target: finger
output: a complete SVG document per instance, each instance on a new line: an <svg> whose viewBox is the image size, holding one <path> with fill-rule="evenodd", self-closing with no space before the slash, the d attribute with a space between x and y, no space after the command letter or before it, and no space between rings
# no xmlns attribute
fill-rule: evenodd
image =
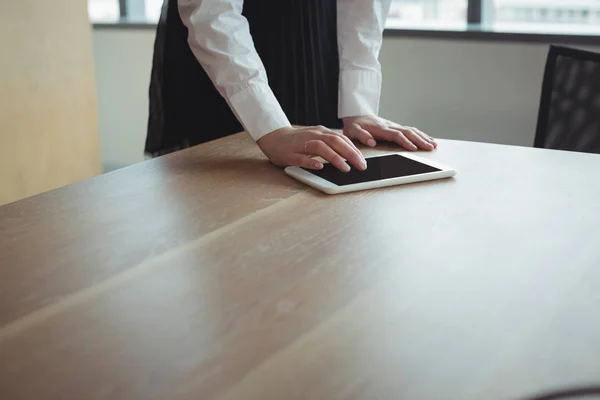
<svg viewBox="0 0 600 400"><path fill-rule="evenodd" d="M355 132L355 137L362 143L370 147L374 147L376 146L376 142L374 138L367 130L363 128L358 124L355 123L351 125L351 127Z"/></svg>
<svg viewBox="0 0 600 400"><path fill-rule="evenodd" d="M310 156L296 153L291 156L289 161L289 165L294 166L298 166L306 169L319 170L323 169L324 165L320 162L311 158Z"/></svg>
<svg viewBox="0 0 600 400"><path fill-rule="evenodd" d="M362 153L355 144L352 140L352 139L342 133L339 133L334 131L334 134L339 136L341 138L347 143L362 157Z"/></svg>
<svg viewBox="0 0 600 400"><path fill-rule="evenodd" d="M393 128L397 130L403 131L403 130L407 129L412 131L416 133L420 136L426 141L430 143L435 147L437 146L435 139L425 133L417 128L413 127L409 127L403 126L396 124L394 124Z"/></svg>
<svg viewBox="0 0 600 400"><path fill-rule="evenodd" d="M402 128L398 130L404 134L406 138L419 148L424 150L428 150L430 151L434 149L433 144L428 141L411 128Z"/></svg>
<svg viewBox="0 0 600 400"><path fill-rule="evenodd" d="M347 136L342 133L330 130L329 132L321 135L314 140L321 140L326 142L330 141L338 143L343 144L341 141L345 142L349 147L353 149L359 158L364 158L361 151L357 148L354 142Z"/></svg>
<svg viewBox="0 0 600 400"><path fill-rule="evenodd" d="M348 144L349 139L338 135L324 135L322 140L338 154L347 160L352 165L356 168L361 171L366 169L366 161L364 157L360 151L352 144Z"/></svg>
<svg viewBox="0 0 600 400"><path fill-rule="evenodd" d="M337 136L344 140L347 144L353 148L360 158L364 158L361 151L358 149L352 140L341 132L340 132L325 128L326 129L321 132L323 133L332 135Z"/></svg>
<svg viewBox="0 0 600 400"><path fill-rule="evenodd" d="M349 172L351 169L342 156L332 149L329 145L324 142L320 140L312 140L307 143L307 148L308 152L312 155L318 156L324 159L329 162L338 169L343 172Z"/></svg>
<svg viewBox="0 0 600 400"><path fill-rule="evenodd" d="M413 128L415 127L411 128L422 137L434 146L434 148L437 148L437 144L438 145L435 139L417 128Z"/></svg>
<svg viewBox="0 0 600 400"><path fill-rule="evenodd" d="M418 150L417 146L405 136L403 132L399 130L391 128L377 128L379 131L378 136L388 141L396 143L402 147L407 150L414 151Z"/></svg>
<svg viewBox="0 0 600 400"><path fill-rule="evenodd" d="M343 134L321 126L318 126L310 131L312 140L319 140L324 142L343 158L348 161L359 170L365 170L367 166L366 160L361 152L352 141L352 140ZM351 149L349 153L348 149Z"/></svg>

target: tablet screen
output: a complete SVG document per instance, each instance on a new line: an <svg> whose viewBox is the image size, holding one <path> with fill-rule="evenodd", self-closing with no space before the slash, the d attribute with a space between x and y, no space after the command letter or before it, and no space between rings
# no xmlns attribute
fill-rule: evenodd
<svg viewBox="0 0 600 400"><path fill-rule="evenodd" d="M338 170L330 164L325 164L324 168L320 171L308 170L307 171L339 186L351 185L354 184L415 175L441 171L440 169L419 162L396 154L386 156L367 158L367 169L362 171L352 168L350 172L345 173Z"/></svg>

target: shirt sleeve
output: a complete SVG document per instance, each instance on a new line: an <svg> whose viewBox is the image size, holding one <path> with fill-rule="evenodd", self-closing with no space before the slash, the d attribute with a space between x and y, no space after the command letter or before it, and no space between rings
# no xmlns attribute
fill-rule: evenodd
<svg viewBox="0 0 600 400"><path fill-rule="evenodd" d="M378 114L382 80L381 68L378 58L382 42L382 34L392 0L337 0L338 10L338 43L340 62L339 102L338 116L341 118L345 117Z"/></svg>
<svg viewBox="0 0 600 400"><path fill-rule="evenodd" d="M265 68L256 50L250 33L248 21L242 14L244 0L178 0L180 15L189 32L188 42L194 55L205 70L219 92L223 96L238 119L253 139L257 140L268 133L291 124L269 86Z"/></svg>

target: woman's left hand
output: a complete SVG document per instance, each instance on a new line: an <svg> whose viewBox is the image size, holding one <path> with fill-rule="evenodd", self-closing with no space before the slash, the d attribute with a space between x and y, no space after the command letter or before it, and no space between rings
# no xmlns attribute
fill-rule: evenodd
<svg viewBox="0 0 600 400"><path fill-rule="evenodd" d="M357 117L349 117L343 118L344 128L344 135L352 139L356 139L368 146L373 147L377 144L377 140L395 142L407 150L415 151L419 149L429 151L434 150L437 146L435 140L415 127L406 127L376 116L359 116Z"/></svg>

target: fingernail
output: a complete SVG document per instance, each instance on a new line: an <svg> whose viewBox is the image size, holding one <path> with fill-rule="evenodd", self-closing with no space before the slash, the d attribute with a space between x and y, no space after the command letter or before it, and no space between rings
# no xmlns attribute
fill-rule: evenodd
<svg viewBox="0 0 600 400"><path fill-rule="evenodd" d="M320 170L324 168L324 165L321 163L316 163L314 166L315 169Z"/></svg>
<svg viewBox="0 0 600 400"><path fill-rule="evenodd" d="M418 150L418 147L415 145L413 143L411 149L415 151Z"/></svg>
<svg viewBox="0 0 600 400"><path fill-rule="evenodd" d="M367 163L365 159L361 159L359 162L359 164L361 168L361 170L366 170L367 168Z"/></svg>
<svg viewBox="0 0 600 400"><path fill-rule="evenodd" d="M345 163L342 166L342 171L345 172L349 172L351 169L349 165Z"/></svg>
<svg viewBox="0 0 600 400"><path fill-rule="evenodd" d="M375 147L376 145L376 144L375 140L371 139L370 139L367 141L367 145L371 147Z"/></svg>

